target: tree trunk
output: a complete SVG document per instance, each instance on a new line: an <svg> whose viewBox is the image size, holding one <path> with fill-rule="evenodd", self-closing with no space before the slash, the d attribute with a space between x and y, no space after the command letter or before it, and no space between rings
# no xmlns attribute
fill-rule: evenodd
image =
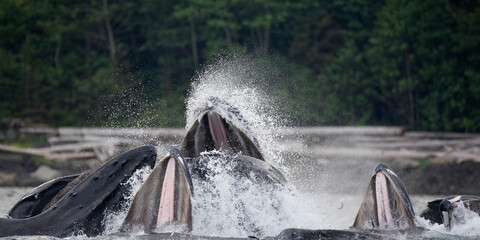
<svg viewBox="0 0 480 240"><path fill-rule="evenodd" d="M107 33L108 40L109 44L110 56L111 60L115 60L116 50L115 45L115 41L113 32L110 21L109 16L108 4L108 0L103 0L103 6L105 17L105 22Z"/></svg>
<svg viewBox="0 0 480 240"><path fill-rule="evenodd" d="M226 39L228 45L231 46L232 44L232 39L229 27L226 25L223 26L224 30Z"/></svg>
<svg viewBox="0 0 480 240"><path fill-rule="evenodd" d="M410 119L410 124L412 124L413 128L416 129L416 123L414 105L413 92L413 88L410 73L410 67L408 57L409 57L408 46L404 53L405 72L406 74L408 91L408 95Z"/></svg>
<svg viewBox="0 0 480 240"><path fill-rule="evenodd" d="M84 33L85 46L85 50L84 54L85 60L85 67L87 76L90 76L91 74L90 66L89 68L90 63L90 59L91 43L91 37L89 33L87 32ZM88 15L90 11L90 7L89 6L88 1L85 1L85 19L88 19ZM87 25L86 22L86 20L84 20L84 24Z"/></svg>
<svg viewBox="0 0 480 240"><path fill-rule="evenodd" d="M57 46L55 50L54 61L55 65L55 69L58 70L60 66L59 59L61 48L62 41L61 36L62 35L58 35L57 40Z"/></svg>
<svg viewBox="0 0 480 240"><path fill-rule="evenodd" d="M91 42L90 35L87 33L84 34L85 42L85 69L87 69L87 75L90 75L91 73L89 65L90 65L90 58Z"/></svg>
<svg viewBox="0 0 480 240"><path fill-rule="evenodd" d="M30 80L31 82L30 75L30 68L29 63L27 63L25 75L25 93L24 91L25 97L25 101L27 108L30 107Z"/></svg>
<svg viewBox="0 0 480 240"><path fill-rule="evenodd" d="M195 28L195 23L193 18L190 18L190 27L191 43L193 59L194 63L194 68L196 72L199 62L198 50L197 45L197 38Z"/></svg>
<svg viewBox="0 0 480 240"><path fill-rule="evenodd" d="M30 106L30 102L31 98L30 94L31 82L32 60L32 47L30 41L30 36L27 34L25 41L22 47L21 54L22 65L24 77L24 89L25 103L28 109Z"/></svg>
<svg viewBox="0 0 480 240"><path fill-rule="evenodd" d="M263 53L266 57L268 55L269 47L270 30L270 24L266 24L268 25L265 27L264 37L263 40L264 38L263 49Z"/></svg>

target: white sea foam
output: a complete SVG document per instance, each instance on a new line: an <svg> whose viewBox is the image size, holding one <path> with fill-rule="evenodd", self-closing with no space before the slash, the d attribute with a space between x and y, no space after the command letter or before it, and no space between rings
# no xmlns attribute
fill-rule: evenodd
<svg viewBox="0 0 480 240"><path fill-rule="evenodd" d="M233 166L212 156L205 166L209 169L207 175L202 177L196 176L193 180L195 188L195 194L192 200L193 214L193 229L192 234L207 236L239 237L254 236L260 237L276 235L286 228L298 227L307 228L321 228L324 221L322 215L314 214L308 206L294 194L295 191L287 187L264 182L259 182L249 175L241 176L232 172Z"/></svg>
<svg viewBox="0 0 480 240"><path fill-rule="evenodd" d="M462 219L452 224L451 228L449 229L444 226L444 224L430 224L429 221L419 217L416 218L416 223L420 226L430 230L438 232L443 234L450 235L466 237L480 237L480 217L478 213L472 211L467 208L465 208L463 204L458 204L457 211L462 211Z"/></svg>

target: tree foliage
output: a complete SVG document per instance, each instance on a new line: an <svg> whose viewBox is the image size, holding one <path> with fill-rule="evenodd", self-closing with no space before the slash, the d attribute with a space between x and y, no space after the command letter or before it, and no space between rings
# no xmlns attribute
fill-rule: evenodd
<svg viewBox="0 0 480 240"><path fill-rule="evenodd" d="M241 1L185 0L175 1L91 0L52 1L0 0L0 117L21 117L57 125L166 126L184 126L185 97L194 74L219 54L250 53L269 59L271 64L276 65L278 78L272 90L284 107L284 112L292 116L296 124L304 125L339 124L372 124L403 125L416 130L457 131L478 132L480 119L480 5L479 1L417 0L413 1L397 0L366 1L354 0L315 1L305 0L271 1L265 0Z"/></svg>

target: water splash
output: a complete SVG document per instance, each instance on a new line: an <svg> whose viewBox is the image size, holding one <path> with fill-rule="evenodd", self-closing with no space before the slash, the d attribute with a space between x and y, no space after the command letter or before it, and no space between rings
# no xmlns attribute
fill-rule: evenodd
<svg viewBox="0 0 480 240"><path fill-rule="evenodd" d="M427 229L447 235L453 236L470 237L480 237L480 215L477 213L465 207L463 204L459 204L455 211L460 211L462 215L461 221L454 223L450 229L446 228L443 224L432 224L427 220L416 216L416 222L418 226L423 227Z"/></svg>
<svg viewBox="0 0 480 240"><path fill-rule="evenodd" d="M244 119L247 119L251 134L257 139L261 148L260 150L268 162L275 164L282 163L281 152L283 147L276 141L281 137L277 130L283 127L283 122L282 118L278 116L278 110L272 99L268 95L269 86L272 82L271 76L266 69L266 65L260 60L245 56L237 56L230 58L219 58L215 63L205 67L203 71L199 72L192 82L192 88L188 95L187 104L187 128L192 125L198 116L198 111L204 109L212 97L215 97L238 109ZM244 129L241 125L236 127Z"/></svg>
<svg viewBox="0 0 480 240"><path fill-rule="evenodd" d="M325 227L325 220L321 211L291 185L279 188L253 182L248 178L238 179L226 165L209 166L216 173L209 176L208 182L193 178L196 191L192 201L193 209L193 235L240 237L244 237L249 235L260 236L268 236L277 235L282 229L295 227L304 228L318 228ZM281 106L276 105L276 97L272 97L270 91L275 81L274 67L265 59L259 59L248 56L235 56L233 57L222 57L212 64L204 68L194 79L187 101L187 129L196 121L200 111L210 106L212 97L218 99L235 108L242 116L241 120L234 118L230 119L234 125L250 136L258 140L260 150L264 156L266 161L280 169L289 169L283 164L285 147L281 142L283 137L278 130L284 127L287 120L279 112ZM226 116L229 112L220 112L226 109L219 108L220 114Z"/></svg>
<svg viewBox="0 0 480 240"><path fill-rule="evenodd" d="M252 175L243 176L234 172L234 167L229 160L232 156L221 156L217 157L209 156L210 161L205 162L208 173L204 176L194 175L193 182L195 186L195 195L192 200L193 214L193 235L208 236L237 237L255 236L260 237L276 235L286 228L298 227L305 228L320 228L324 221L321 214L315 213L303 202L298 199L294 190L288 187L256 180Z"/></svg>

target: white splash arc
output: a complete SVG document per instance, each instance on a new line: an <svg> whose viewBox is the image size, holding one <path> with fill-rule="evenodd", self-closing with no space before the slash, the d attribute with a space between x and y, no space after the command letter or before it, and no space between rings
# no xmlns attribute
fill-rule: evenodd
<svg viewBox="0 0 480 240"><path fill-rule="evenodd" d="M261 237L278 235L284 228L303 228L318 229L326 226L324 217L311 209L301 198L293 186L275 189L270 187L256 184L245 178L240 181L219 165L211 165L210 168L216 173L208 178L208 183L194 178L193 182L197 190L192 201L193 213L193 229L192 234L203 236L240 237L253 236ZM245 58L239 57L231 59L221 59L214 64L206 67L204 71L199 73L193 82L187 102L187 128L197 120L198 109L204 109L210 98L214 97L222 100L235 107L248 123L249 133L258 140L260 150L268 163L278 167L282 162L281 153L284 147L277 142L279 137L277 129L283 127L279 124L276 107L261 88L264 74L260 72L261 66L254 66ZM237 127L242 128L241 123L234 123Z"/></svg>

